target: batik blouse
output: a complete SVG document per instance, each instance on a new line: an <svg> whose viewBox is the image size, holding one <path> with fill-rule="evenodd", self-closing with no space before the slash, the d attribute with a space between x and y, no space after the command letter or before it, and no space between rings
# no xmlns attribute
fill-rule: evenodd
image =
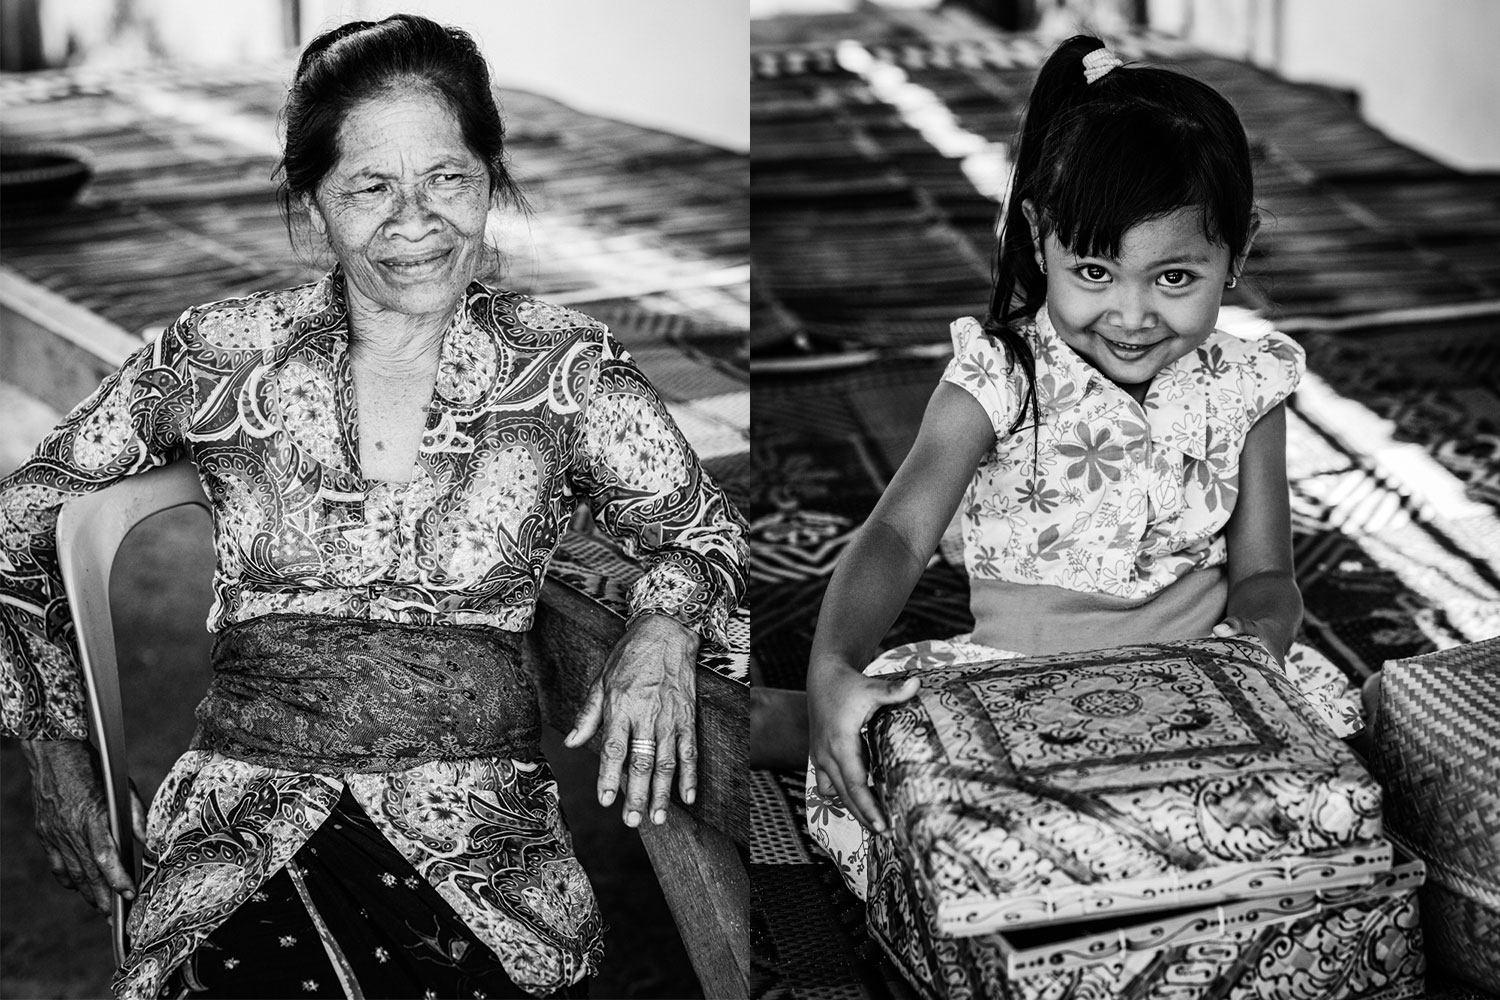
<svg viewBox="0 0 1500 1000"><path fill-rule="evenodd" d="M1305 370L1304 352L1282 333L1248 341L1220 331L1157 374L1140 404L1061 341L1044 308L1021 331L1034 352L1039 426L1010 431L1026 394L1021 366L1008 366L1004 348L972 318L959 319L950 327L955 353L942 378L967 391L983 406L998 436L995 447L981 461L960 508L966 568L971 579L1045 585L1127 599L1149 598L1195 570L1225 565L1228 557L1224 531L1236 502L1240 454L1247 434L1257 420L1292 393Z"/></svg>
<svg viewBox="0 0 1500 1000"><path fill-rule="evenodd" d="M0 483L0 720L5 734L23 738L87 738L83 688L56 558L55 521L63 501L186 455L194 460L211 503L217 556L209 630L277 612L410 623L485 625L518 632L530 626L547 563L579 501L646 566L631 595L633 615L665 614L718 645L743 587L744 523L707 475L647 380L603 325L579 313L473 283L449 320L413 477L401 484L362 477L343 278L337 269L316 284L194 307L131 357L43 441L30 461ZM545 761L489 759L437 762L403 771L334 775L278 770L192 749L174 765L150 807L149 846L159 857L131 913L132 952L115 983L124 996L155 997L168 973L293 854L327 816L346 785L381 830L502 960L515 982L537 993L556 991L597 966L602 927L591 890L562 823L556 787Z"/></svg>

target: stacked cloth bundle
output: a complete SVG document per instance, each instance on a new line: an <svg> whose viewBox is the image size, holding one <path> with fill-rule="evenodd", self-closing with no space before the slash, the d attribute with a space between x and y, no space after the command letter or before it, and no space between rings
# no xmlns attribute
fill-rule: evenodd
<svg viewBox="0 0 1500 1000"><path fill-rule="evenodd" d="M1382 835L1381 789L1354 754L1327 729L1258 641L1235 638L1194 640L931 669L915 699L877 714L868 728L874 786L891 820L892 835L872 842L869 920L872 932L920 993L936 1000L1040 1000L1126 996L1394 998L1422 997L1423 956L1415 895L1426 874L1421 861L1398 858Z"/></svg>
<svg viewBox="0 0 1500 1000"><path fill-rule="evenodd" d="M1389 663L1382 672L1381 697L1373 721L1371 767L1386 789L1386 817L1390 839L1427 864L1430 874L1420 896L1429 956L1447 972L1500 995L1500 637Z"/></svg>

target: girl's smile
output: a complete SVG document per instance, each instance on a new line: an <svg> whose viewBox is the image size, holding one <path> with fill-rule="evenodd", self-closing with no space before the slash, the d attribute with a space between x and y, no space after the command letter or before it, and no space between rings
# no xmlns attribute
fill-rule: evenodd
<svg viewBox="0 0 1500 1000"><path fill-rule="evenodd" d="M1133 226L1123 236L1117 257L1075 255L1052 232L1040 242L1047 276L1047 315L1060 338L1101 373L1142 402L1151 380L1167 366L1198 348L1213 330L1228 275L1243 264L1244 255L1233 256L1226 246L1210 241L1204 231L1202 213L1193 206ZM1036 233L1034 212L1026 212Z"/></svg>

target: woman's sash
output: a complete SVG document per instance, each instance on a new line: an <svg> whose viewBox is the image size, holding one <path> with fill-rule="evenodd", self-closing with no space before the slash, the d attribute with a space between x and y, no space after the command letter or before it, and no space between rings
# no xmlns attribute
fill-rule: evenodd
<svg viewBox="0 0 1500 1000"><path fill-rule="evenodd" d="M480 626L420 625L280 613L239 623L219 633L213 648L214 679L196 711L198 723L192 747L279 769L330 774L403 770L433 761L493 757L540 760L540 715L535 682L521 660L522 634Z"/></svg>

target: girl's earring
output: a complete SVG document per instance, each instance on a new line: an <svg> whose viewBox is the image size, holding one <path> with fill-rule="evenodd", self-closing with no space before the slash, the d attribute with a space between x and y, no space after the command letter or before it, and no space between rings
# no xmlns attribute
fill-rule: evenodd
<svg viewBox="0 0 1500 1000"><path fill-rule="evenodd" d="M1043 275L1047 275L1047 269L1045 259L1043 255L1037 255L1036 260L1037 265L1040 271Z"/></svg>
<svg viewBox="0 0 1500 1000"><path fill-rule="evenodd" d="M1225 283L1225 287L1228 289L1233 289L1237 286L1238 276L1231 273Z"/></svg>

